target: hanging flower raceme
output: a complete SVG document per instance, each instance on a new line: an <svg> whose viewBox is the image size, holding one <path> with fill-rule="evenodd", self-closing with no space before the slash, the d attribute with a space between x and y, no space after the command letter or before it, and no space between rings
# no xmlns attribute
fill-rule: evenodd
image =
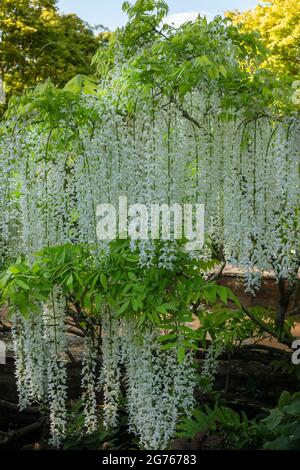
<svg viewBox="0 0 300 470"><path fill-rule="evenodd" d="M103 321L102 322L102 368L100 382L103 388L103 398L104 402L103 406L104 418L104 425L107 430L115 428L118 423L118 419L121 391L121 373L120 350L119 321L115 319L113 313L107 308L105 308Z"/></svg>
<svg viewBox="0 0 300 470"><path fill-rule="evenodd" d="M187 353L183 362L179 363L175 351L162 351L157 341L157 335L150 332L142 335L137 334L131 324L126 330L126 334L123 338L124 357L127 374L127 394L129 421L129 431L135 434L139 439L141 446L146 449L166 449L171 441L175 436L178 419L182 416L190 416L195 404L194 399L194 393L196 382L192 353Z"/></svg>
<svg viewBox="0 0 300 470"><path fill-rule="evenodd" d="M30 385L29 383L30 377L26 368L27 361L25 343L26 339L25 330L25 323L22 317L19 313L16 313L13 318L12 325L12 334L14 351L15 363L15 370L16 380L19 398L19 406L21 410L25 409L30 403Z"/></svg>
<svg viewBox="0 0 300 470"><path fill-rule="evenodd" d="M98 346L97 336L96 335L93 327L89 325L86 331L84 342L84 352L82 364L82 377L81 381L82 393L81 397L84 409L84 426L87 434L92 434L97 431L99 416L98 418L97 405L97 391L98 379L97 372Z"/></svg>
<svg viewBox="0 0 300 470"><path fill-rule="evenodd" d="M203 365L200 377L200 379L203 383L202 388L205 393L212 392L215 379L219 366L219 359L223 352L224 348L221 344L217 343L212 343L206 351Z"/></svg>
<svg viewBox="0 0 300 470"><path fill-rule="evenodd" d="M48 359L47 354L47 346L44 340L45 335L43 319L42 315L36 314L37 313L31 315L28 320L23 320L24 326L25 341L24 342L26 361L26 368L29 381L29 395L31 403L38 403L44 406L47 402L48 385L47 370L47 363Z"/></svg>
<svg viewBox="0 0 300 470"><path fill-rule="evenodd" d="M66 359L65 355L66 351L65 318L65 309L66 307L64 298L59 288L54 288L47 303L43 307L44 340L47 350L47 372L48 394L48 399L50 414L50 419L51 443L56 447L60 446L66 433L66 427L67 411L66 407L67 395L67 382Z"/></svg>
<svg viewBox="0 0 300 470"><path fill-rule="evenodd" d="M14 314L12 332L15 357L15 367L17 382L17 386L19 394L19 404L21 410L30 405L36 404L45 405L47 397L47 390L48 386L47 377L47 357L46 346L44 340L44 328L42 316L35 313L29 316L26 320L19 314Z"/></svg>

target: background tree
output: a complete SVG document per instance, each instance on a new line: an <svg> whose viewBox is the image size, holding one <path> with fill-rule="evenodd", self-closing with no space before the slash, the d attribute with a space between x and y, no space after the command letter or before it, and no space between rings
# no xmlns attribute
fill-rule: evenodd
<svg viewBox="0 0 300 470"><path fill-rule="evenodd" d="M243 24L244 30L249 31L257 30L260 34L263 41L271 53L265 65L282 74L288 74L294 76L300 76L300 15L299 0L271 0L266 3L258 6L252 10L241 13L237 11L233 12L227 12L227 16L236 24Z"/></svg>
<svg viewBox="0 0 300 470"><path fill-rule="evenodd" d="M31 87L49 77L57 85L63 85L76 74L92 74L91 60L101 41L101 35L96 36L92 28L74 14L64 15L59 15L55 0L1 0L0 15L0 32L1 36L0 49L0 76L5 82L8 96L19 94L26 88Z"/></svg>

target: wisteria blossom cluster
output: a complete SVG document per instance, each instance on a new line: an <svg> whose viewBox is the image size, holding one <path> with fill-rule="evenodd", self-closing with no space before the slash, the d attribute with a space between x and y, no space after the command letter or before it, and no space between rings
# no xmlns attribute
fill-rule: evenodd
<svg viewBox="0 0 300 470"><path fill-rule="evenodd" d="M101 362L98 355L99 340L93 328L88 328L84 343L84 354L82 368L82 398L84 418L84 433L91 434L97 431L100 415L97 394L102 391L104 399L103 410L103 425L108 430L115 429L119 424L122 392L126 396L129 421L129 431L138 437L141 447L148 449L167 448L170 442L176 435L176 426L180 418L190 416L195 405L194 393L197 382L193 355L190 351L180 364L174 351L162 351L157 339L157 333L150 332L139 335L136 325L117 319L105 308L102 321ZM24 409L31 404L40 404L45 410L49 409L51 438L50 443L59 448L66 436L67 420L67 382L66 339L64 323L65 310L60 291L55 291L45 306L41 316L32 315L29 321L16 314L13 325L13 338L16 361L16 373L20 408Z"/></svg>
<svg viewBox="0 0 300 470"><path fill-rule="evenodd" d="M176 428L179 418L183 416L189 417L195 405L194 394L196 383L196 375L194 367L194 357L193 353L188 353L183 362L179 364L175 351L162 351L157 343L155 335L148 333L143 338L135 337L130 329L126 336L125 349L127 380L127 389L129 424L130 431L139 437L140 444L146 449L165 449L176 434Z"/></svg>
<svg viewBox="0 0 300 470"><path fill-rule="evenodd" d="M97 235L97 205L107 203L118 207L120 196L126 196L129 204L143 203L147 208L154 204L205 204L206 251L212 246L225 256L226 261L244 270L246 288L253 293L259 288L263 271L274 271L277 280L293 278L299 267L300 211L300 123L296 115L275 118L265 112L247 119L241 109L228 119L224 119L221 94L212 78L198 84L178 102L163 97L159 100L143 99L132 92L135 105L128 109L120 97L120 91L113 86L94 94L64 95L52 116L37 108L27 115L11 118L0 125L0 266L22 254L31 255L43 248L58 245L84 243L109 252L109 243L100 245ZM175 433L176 423L181 415L189 416L193 408L195 380L192 352L188 352L180 364L174 351L161 351L156 340L157 332L140 330L130 322L121 321L104 308L101 318L101 372L98 371L98 344L92 327L86 331L82 376L84 427L87 434L96 431L98 418L97 393L102 386L104 423L107 429L117 426L122 392L126 393L130 429L139 439L142 447L152 449L165 448ZM25 320L19 312L15 313L13 331L18 389L22 409L34 401L49 409L52 442L56 447L61 444L66 433L67 393L65 306L62 294L58 287L40 308L40 315L34 314ZM176 246L171 239L161 244L158 255L151 240L132 241L132 250L138 248L141 268L152 268L172 270L176 254ZM216 368L218 353L209 349L203 375L212 381ZM231 49L228 45L228 62Z"/></svg>
<svg viewBox="0 0 300 470"><path fill-rule="evenodd" d="M115 428L118 424L118 418L121 393L121 374L120 347L121 349L120 326L118 320L114 319L108 309L105 313L102 325L102 357L103 365L100 378L100 384L103 388L104 402L104 425L106 429Z"/></svg>
<svg viewBox="0 0 300 470"><path fill-rule="evenodd" d="M222 354L223 350L223 345L216 343L212 343L207 349L206 351L202 369L200 378L204 383L203 387L203 391L207 393L212 391L215 379L219 366L219 359Z"/></svg>
<svg viewBox="0 0 300 470"><path fill-rule="evenodd" d="M52 293L47 303L40 306L41 314L33 313L29 319L25 319L18 313L14 316L12 329L16 366L16 373L20 410L31 404L39 404L45 409L49 409L51 436L51 443L58 448L65 436L67 411L66 409L67 393L66 349L65 320L65 301L58 287Z"/></svg>
<svg viewBox="0 0 300 470"><path fill-rule="evenodd" d="M84 341L84 352L82 364L82 378L81 382L82 394L82 401L84 409L84 423L85 431L89 434L96 432L98 425L97 400L98 380L98 349L99 351L97 336L92 325L87 329Z"/></svg>
<svg viewBox="0 0 300 470"><path fill-rule="evenodd" d="M273 271L278 279L293 276L299 264L299 122L295 117L273 121L266 117L260 117L244 122L242 113L228 122L220 119L222 109L217 93L209 97L200 89L192 92L185 100L189 110L190 120L173 103L163 109L144 103L137 108L133 119L125 119L115 102L117 98L112 91L100 100L88 97L82 99L83 103L98 119L91 130L87 124L81 127L75 138L66 122L57 129L42 129L39 124L28 126L26 122L12 123L2 130L3 137L0 144L1 180L0 253L2 261L19 253L31 253L47 245L86 242L97 242L97 204L109 203L118 208L119 196L127 196L129 204L140 203L144 204L203 203L205 207L205 233L224 253L227 261L244 269L246 286L251 292L257 289L263 271ZM140 243L141 265L152 266L153 248L150 241ZM172 267L172 258L176 255L168 242L162 249L158 268ZM194 123L201 123L198 128Z"/></svg>

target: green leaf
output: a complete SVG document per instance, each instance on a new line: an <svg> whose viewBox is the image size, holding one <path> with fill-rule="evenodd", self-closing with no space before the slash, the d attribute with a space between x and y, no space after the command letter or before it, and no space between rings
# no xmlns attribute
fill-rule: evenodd
<svg viewBox="0 0 300 470"><path fill-rule="evenodd" d="M223 75L226 79L227 75L227 71L224 65L221 64L219 67L219 70L222 76Z"/></svg>
<svg viewBox="0 0 300 470"><path fill-rule="evenodd" d="M172 311L172 306L169 304L163 304L161 305L156 307L157 312L164 314L166 314L170 312L171 309Z"/></svg>
<svg viewBox="0 0 300 470"><path fill-rule="evenodd" d="M117 316L123 315L122 314L126 311L127 311L129 307L131 302L129 301L131 300L127 300L116 312Z"/></svg>
<svg viewBox="0 0 300 470"><path fill-rule="evenodd" d="M137 312L139 309L139 303L137 299L136 298L132 298L131 300L131 304L134 311Z"/></svg>
<svg viewBox="0 0 300 470"><path fill-rule="evenodd" d="M145 323L146 317L146 313L143 313L139 319L138 323L138 327L140 327Z"/></svg>
<svg viewBox="0 0 300 470"><path fill-rule="evenodd" d="M30 286L22 280L17 278L16 277L15 282L16 284L23 289L28 290L30 290Z"/></svg>
<svg viewBox="0 0 300 470"><path fill-rule="evenodd" d="M160 336L157 340L159 342L163 342L167 341L174 340L177 338L177 335L174 333L170 334L168 334Z"/></svg>
<svg viewBox="0 0 300 470"><path fill-rule="evenodd" d="M0 282L0 288L3 289L6 287L7 283L11 277L11 274L7 274L5 273L2 277L1 275Z"/></svg>
<svg viewBox="0 0 300 470"><path fill-rule="evenodd" d="M226 305L227 305L228 299L228 289L226 287L222 286L218 286L218 294L222 302Z"/></svg>
<svg viewBox="0 0 300 470"><path fill-rule="evenodd" d="M217 294L217 287L216 285L212 285L207 287L204 292L204 295L209 304L213 304L216 302Z"/></svg>
<svg viewBox="0 0 300 470"><path fill-rule="evenodd" d="M106 290L107 290L108 285L106 276L104 275L106 274L101 273L100 276L100 280L101 284L105 291Z"/></svg>
<svg viewBox="0 0 300 470"><path fill-rule="evenodd" d="M93 276L93 281L92 279L91 287L92 291L94 289L97 282L99 278L99 274L97 274Z"/></svg>
<svg viewBox="0 0 300 470"><path fill-rule="evenodd" d="M58 264L63 265L65 261L66 256L66 252L65 247L61 250L61 254L60 252L57 262Z"/></svg>
<svg viewBox="0 0 300 470"><path fill-rule="evenodd" d="M10 273L15 275L20 273L20 270L14 265L13 265L9 267L8 270Z"/></svg>
<svg viewBox="0 0 300 470"><path fill-rule="evenodd" d="M282 411L277 408L271 410L269 416L263 420L263 423L265 423L269 430L274 431L280 424L284 418L284 413L282 413Z"/></svg>
<svg viewBox="0 0 300 470"><path fill-rule="evenodd" d="M215 80L219 78L220 73L219 72L219 68L216 66L215 65L211 66L208 70L208 73L211 79Z"/></svg>
<svg viewBox="0 0 300 470"><path fill-rule="evenodd" d="M185 356L185 348L183 346L179 346L179 348L177 350L177 357L178 361L180 364L183 363Z"/></svg>
<svg viewBox="0 0 300 470"><path fill-rule="evenodd" d="M288 391L284 391L281 395L279 399L278 406L281 409L285 406L289 404L291 401L291 395Z"/></svg>
<svg viewBox="0 0 300 470"><path fill-rule="evenodd" d="M291 403L288 403L290 404L284 406L283 409L284 413L285 413L292 416L300 417L300 397L297 397L292 399Z"/></svg>
<svg viewBox="0 0 300 470"><path fill-rule="evenodd" d="M95 300L95 304L96 310L99 312L100 311L103 300L103 296L99 293L97 295L96 293Z"/></svg>
<svg viewBox="0 0 300 470"><path fill-rule="evenodd" d="M208 65L211 66L213 64L211 60L205 55L203 55L197 58L197 63L198 61L199 65L204 66Z"/></svg>
<svg viewBox="0 0 300 470"><path fill-rule="evenodd" d="M169 350L173 349L177 347L177 343L176 342L174 343L169 343L161 346L161 349L164 350Z"/></svg>
<svg viewBox="0 0 300 470"><path fill-rule="evenodd" d="M285 436L281 436L276 439L275 440L264 445L264 449L267 450L288 450L289 448L289 441L288 437Z"/></svg>
<svg viewBox="0 0 300 470"><path fill-rule="evenodd" d="M66 285L70 291L71 290L73 289L73 274L71 273L68 277L66 283Z"/></svg>
<svg viewBox="0 0 300 470"><path fill-rule="evenodd" d="M128 276L131 281L137 281L137 276L132 272L128 272Z"/></svg>
<svg viewBox="0 0 300 470"><path fill-rule="evenodd" d="M69 91L75 94L85 93L88 94L95 94L97 87L95 80L94 80L90 77L83 75L79 74L71 79L65 86L64 89L65 91Z"/></svg>

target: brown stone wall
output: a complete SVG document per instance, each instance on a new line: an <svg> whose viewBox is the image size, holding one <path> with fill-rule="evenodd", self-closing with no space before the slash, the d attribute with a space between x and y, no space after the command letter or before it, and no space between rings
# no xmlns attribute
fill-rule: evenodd
<svg viewBox="0 0 300 470"><path fill-rule="evenodd" d="M272 276L267 276L263 278L261 287L254 297L249 293L245 292L245 288L243 278L241 275L230 274L225 272L220 281L221 284L231 289L244 305L248 307L258 306L276 308L279 300L279 294L277 282ZM293 311L298 308L300 314L300 292L297 292L292 301L289 310Z"/></svg>

